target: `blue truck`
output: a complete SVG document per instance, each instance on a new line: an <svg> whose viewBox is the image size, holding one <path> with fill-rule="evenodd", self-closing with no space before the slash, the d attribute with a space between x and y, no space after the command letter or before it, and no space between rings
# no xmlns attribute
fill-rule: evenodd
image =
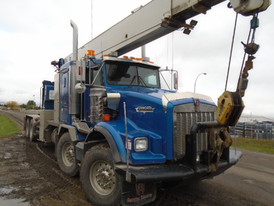
<svg viewBox="0 0 274 206"><path fill-rule="evenodd" d="M232 139L229 134L229 126L235 125L243 109L243 103L239 92L227 92L220 98L217 106L211 98L205 95L188 92L177 92L172 89L167 90L162 88L160 75L161 69L147 58L133 58L121 55L141 45L158 38L181 27L185 28L187 34L196 25L195 20L186 25L185 20L202 12L201 2L209 8L223 1L190 1L182 0L170 1L168 5L159 4L159 0L155 0L135 11L128 17L82 47L78 49L77 32L77 26L71 21L74 32L73 53L67 57L51 62L56 68L55 81L43 81L42 92L42 108L37 115L25 115L25 136L32 141L36 140L47 143L54 143L56 156L59 167L66 175L73 176L80 174L82 185L88 199L96 205L143 205L155 200L158 185L167 182L179 182L187 180L198 180L212 177L221 173L236 163L241 157L241 152L230 149ZM140 32L143 20L153 10L160 23L156 28L154 20L147 20L146 29ZM264 10L268 7L264 4L256 9ZM134 27L129 26L129 22L137 22ZM172 88L177 88L177 81L174 81ZM245 7L241 13L249 12ZM110 36L112 46L108 45ZM230 2L238 6L235 0ZM98 53L88 48L95 48ZM172 8L172 14L167 13ZM179 10L177 4L181 5Z"/></svg>

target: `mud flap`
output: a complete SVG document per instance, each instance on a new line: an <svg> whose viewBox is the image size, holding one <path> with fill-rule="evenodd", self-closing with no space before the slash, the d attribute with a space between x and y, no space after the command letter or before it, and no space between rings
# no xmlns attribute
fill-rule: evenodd
<svg viewBox="0 0 274 206"><path fill-rule="evenodd" d="M124 181L123 185L121 203L124 206L137 206L146 204L155 200L156 198L157 190L156 183L129 183L125 181Z"/></svg>

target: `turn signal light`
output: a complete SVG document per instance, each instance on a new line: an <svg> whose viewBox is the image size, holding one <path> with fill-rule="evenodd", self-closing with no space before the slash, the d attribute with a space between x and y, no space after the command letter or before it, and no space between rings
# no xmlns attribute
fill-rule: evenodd
<svg viewBox="0 0 274 206"><path fill-rule="evenodd" d="M109 114L104 114L103 116L103 120L106 121L106 122L111 120L111 115Z"/></svg>

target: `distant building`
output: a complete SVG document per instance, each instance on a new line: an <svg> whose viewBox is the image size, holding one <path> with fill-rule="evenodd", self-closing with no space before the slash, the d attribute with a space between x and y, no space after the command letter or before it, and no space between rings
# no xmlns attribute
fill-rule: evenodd
<svg viewBox="0 0 274 206"><path fill-rule="evenodd" d="M251 138L260 139L269 139L274 140L274 120L272 119L261 116L248 116L242 115L238 123L235 127L231 127L230 130L232 135L235 136Z"/></svg>
<svg viewBox="0 0 274 206"><path fill-rule="evenodd" d="M245 115L242 115L240 118L239 122L247 122L251 123L258 122L267 122L274 123L274 120L270 118L267 118L263 116L246 115Z"/></svg>

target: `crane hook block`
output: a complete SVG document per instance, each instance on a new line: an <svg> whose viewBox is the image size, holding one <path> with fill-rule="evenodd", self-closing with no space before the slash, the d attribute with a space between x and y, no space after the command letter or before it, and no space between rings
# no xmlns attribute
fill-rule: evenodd
<svg viewBox="0 0 274 206"><path fill-rule="evenodd" d="M231 5L236 12L241 14L245 16L247 16L255 14L259 12L265 11L271 4L271 0L234 0L230 0Z"/></svg>
<svg viewBox="0 0 274 206"><path fill-rule="evenodd" d="M250 55L252 55L256 54L259 49L260 46L258 44L254 43L250 43L246 44L242 42L241 42L245 48L244 50L246 51L244 52Z"/></svg>
<svg viewBox="0 0 274 206"><path fill-rule="evenodd" d="M230 126L234 126L237 124L238 120L240 117L244 108L244 104L240 95L238 92L233 92L225 91L218 99L217 118L218 123L222 125Z"/></svg>

